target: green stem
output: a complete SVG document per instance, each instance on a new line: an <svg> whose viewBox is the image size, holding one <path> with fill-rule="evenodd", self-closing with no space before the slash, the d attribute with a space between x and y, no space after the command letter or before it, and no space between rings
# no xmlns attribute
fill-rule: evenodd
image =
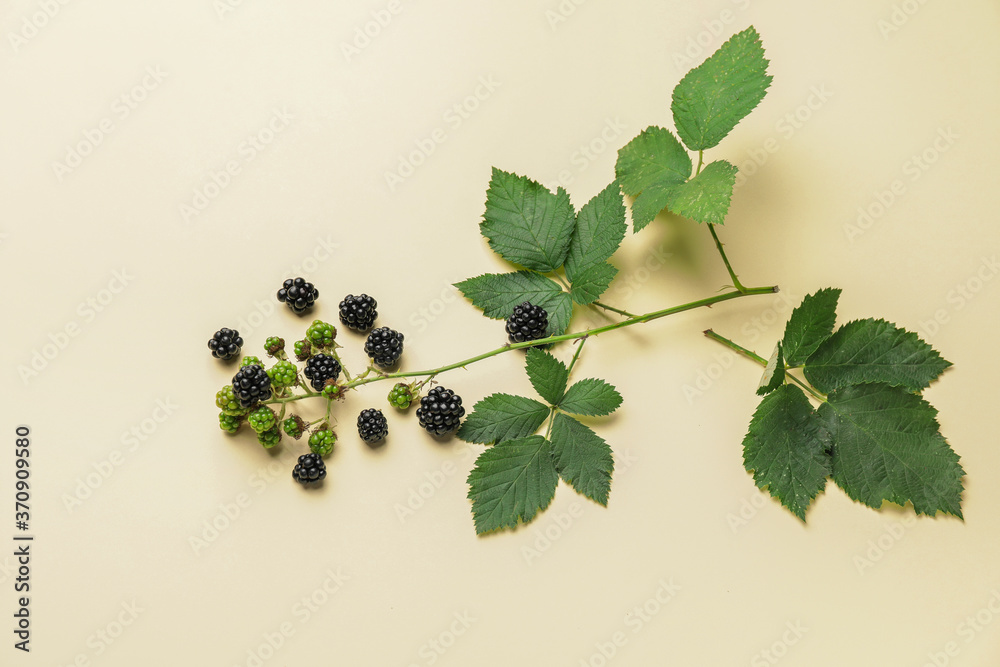
<svg viewBox="0 0 1000 667"><path fill-rule="evenodd" d="M702 168L703 164L703 150L699 150L698 157L698 164L695 173L695 177L699 174Z"/></svg>
<svg viewBox="0 0 1000 667"><path fill-rule="evenodd" d="M580 341L577 347L577 349L567 369L567 379L572 372L572 371L579 358L583 348L588 338L584 336Z"/></svg>
<svg viewBox="0 0 1000 667"><path fill-rule="evenodd" d="M552 336L531 341L509 344L464 360L432 369L393 373L381 373L367 378L367 373L344 385L344 389L351 389L359 386L384 380L415 377L434 376L447 371L465 367L472 364L513 350L522 349L539 345L548 345L571 340L576 340L651 321L683 312L746 296L772 294L778 291L777 286L746 288L741 291L733 291L633 317L622 321L578 332ZM307 395L295 396L285 399L273 399L263 404L290 402L319 395L310 391Z"/></svg>
<svg viewBox="0 0 1000 667"><path fill-rule="evenodd" d="M591 305L613 312L617 313L630 318L638 317L638 315L629 312L621 309L616 308L598 301L594 301Z"/></svg>
<svg viewBox="0 0 1000 667"><path fill-rule="evenodd" d="M727 346L746 357L765 367L767 366L767 360L753 352L720 335L710 329L703 332L706 336ZM790 379L801 387L818 400L822 402L826 402L826 397L788 372L786 367L785 379Z"/></svg>
<svg viewBox="0 0 1000 667"><path fill-rule="evenodd" d="M734 287L741 292L745 292L747 288L742 285L732 267L725 252L722 244L715 230L715 225L708 223L708 227L720 255L733 282Z"/></svg>

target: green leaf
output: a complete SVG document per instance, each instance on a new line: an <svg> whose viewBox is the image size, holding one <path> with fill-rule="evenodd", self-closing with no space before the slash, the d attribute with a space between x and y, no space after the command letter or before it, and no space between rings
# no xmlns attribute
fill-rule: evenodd
<svg viewBox="0 0 1000 667"><path fill-rule="evenodd" d="M527 523L548 506L554 495L558 480L549 442L545 438L536 435L525 438L505 441L481 453L467 479L470 489L467 497L472 500L472 509L477 535L500 529L517 527L519 519Z"/></svg>
<svg viewBox="0 0 1000 667"><path fill-rule="evenodd" d="M812 501L825 487L827 477L831 471L831 461L828 453L829 435L805 395L798 387L784 384L763 399L755 412L743 442L745 469L752 473L757 487L767 490L794 514L804 521L806 511Z"/></svg>
<svg viewBox="0 0 1000 667"><path fill-rule="evenodd" d="M757 395L764 395L774 391L783 384L785 376L785 366L782 351L782 344L779 342L776 346L766 366L763 374L756 391Z"/></svg>
<svg viewBox="0 0 1000 667"><path fill-rule="evenodd" d="M787 365L800 367L819 346L832 335L836 319L836 310L841 290L833 288L825 288L805 297L800 305L794 309L786 325L782 345Z"/></svg>
<svg viewBox="0 0 1000 667"><path fill-rule="evenodd" d="M895 386L903 386L915 392L925 388L952 364L943 359L935 350L916 335L881 319L866 319L848 322L821 344L807 360L804 369L805 376L814 387L826 393L848 385L879 382Z"/></svg>
<svg viewBox="0 0 1000 667"><path fill-rule="evenodd" d="M616 166L616 174L624 193L635 198L632 207L633 230L638 232L652 221L658 212L667 206L676 188L691 176L692 164L690 156L671 131L652 125L619 150Z"/></svg>
<svg viewBox="0 0 1000 667"><path fill-rule="evenodd" d="M536 348L528 348L526 355L526 371L531 383L540 396L551 404L558 404L566 391L568 380L568 370L565 364L546 351Z"/></svg>
<svg viewBox="0 0 1000 667"><path fill-rule="evenodd" d="M555 416L551 436L552 450L556 468L560 476L578 492L605 506L607 505L614 465L612 451L605 441L585 425L573 418L561 413Z"/></svg>
<svg viewBox="0 0 1000 667"><path fill-rule="evenodd" d="M577 215L576 222L565 264L567 278L575 285L581 274L596 265L603 265L614 253L623 241L627 227L625 219L625 208L619 184L615 181L584 205Z"/></svg>
<svg viewBox="0 0 1000 667"><path fill-rule="evenodd" d="M534 399L501 393L495 393L477 402L457 432L457 437L467 442L487 445L507 440L521 438L534 434L549 416L550 408Z"/></svg>
<svg viewBox="0 0 1000 667"><path fill-rule="evenodd" d="M961 517L962 471L958 456L940 433L935 409L920 396L907 392L905 388L879 384L867 384L840 389L830 394L827 401L820 406L819 413L833 439L832 478L852 499L878 509L885 500L901 505L911 501L917 514L933 515L938 511Z"/></svg>
<svg viewBox="0 0 1000 667"><path fill-rule="evenodd" d="M668 197L667 206L671 212L699 222L714 224L723 224L729 208L738 168L724 160L719 160L709 164L696 176L679 187Z"/></svg>
<svg viewBox="0 0 1000 667"><path fill-rule="evenodd" d="M680 137L690 150L699 151L715 147L763 98L772 80L767 71L768 62L765 58L759 34L751 27L735 35L703 63L686 74L673 90L672 109L675 126Z"/></svg>
<svg viewBox="0 0 1000 667"><path fill-rule="evenodd" d="M589 378L577 382L569 388L558 406L561 410L573 414L592 416L601 416L611 414L622 404L622 397L614 387L603 380L594 378Z"/></svg>
<svg viewBox="0 0 1000 667"><path fill-rule="evenodd" d="M494 168L487 195L486 211L480 229L492 249L508 261L544 273L553 271L562 266L566 257L575 224L575 211L565 190L560 188L554 194L537 182Z"/></svg>
<svg viewBox="0 0 1000 667"><path fill-rule="evenodd" d="M487 317L495 319L505 319L510 316L515 306L527 301L545 308L549 316L549 335L557 335L563 333L569 325L572 313L572 301L570 296L554 281L535 272L529 271L519 271L514 273L496 274L484 274L455 284Z"/></svg>
<svg viewBox="0 0 1000 667"><path fill-rule="evenodd" d="M570 294L572 300L581 305L586 305L598 299L607 289L618 272L617 268L607 262L603 262L592 266L578 274L572 284Z"/></svg>

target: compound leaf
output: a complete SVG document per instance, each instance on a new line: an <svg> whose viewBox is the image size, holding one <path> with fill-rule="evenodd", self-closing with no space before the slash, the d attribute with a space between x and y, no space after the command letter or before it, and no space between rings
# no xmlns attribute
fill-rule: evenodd
<svg viewBox="0 0 1000 667"><path fill-rule="evenodd" d="M561 410L573 414L592 416L601 416L611 414L622 404L622 397L613 386L601 379L589 378L577 382L566 391L565 395L558 405Z"/></svg>
<svg viewBox="0 0 1000 667"><path fill-rule="evenodd" d="M614 465L612 451L605 441L584 424L569 416L560 413L555 416L551 436L553 456L558 474L578 492L605 506L607 505Z"/></svg>
<svg viewBox="0 0 1000 667"><path fill-rule="evenodd" d="M805 362L808 358L833 332L836 319L836 310L841 290L833 288L825 288L805 297L799 306L794 309L786 325L782 342L783 351L787 365L798 366Z"/></svg>
<svg viewBox="0 0 1000 667"><path fill-rule="evenodd" d="M832 460L832 478L850 497L870 507L879 508L885 500L901 505L911 501L917 514L933 515L938 511L962 517L961 502L963 470L955 453L940 432L935 409L920 396L910 393L905 388L879 384L867 384L837 389L819 409L819 415L833 439Z"/></svg>
<svg viewBox="0 0 1000 667"><path fill-rule="evenodd" d="M535 435L524 438L504 441L487 450L480 455L467 480L470 487L468 496L472 501L472 509L477 535L500 529L516 527L519 521L530 522L539 511L545 509L553 498L558 481L558 476L552 456L551 445L544 437Z"/></svg>
<svg viewBox="0 0 1000 667"><path fill-rule="evenodd" d="M568 370L565 364L546 351L536 348L528 348L526 355L526 371L532 385L541 397L553 405L557 404L562 398L566 390L568 381Z"/></svg>
<svg viewBox="0 0 1000 667"><path fill-rule="evenodd" d="M913 333L880 319L866 319L849 322L820 344L806 362L804 369L805 376L815 388L826 393L850 385L866 383L883 383L919 391L925 388L952 364L945 360L930 346Z"/></svg>
<svg viewBox="0 0 1000 667"><path fill-rule="evenodd" d="M745 469L752 474L757 487L767 490L794 514L804 521L806 511L812 501L825 487L827 477L831 471L831 460L827 451L829 436L806 396L797 386L785 385L778 388L763 399L754 414L743 442Z"/></svg>
<svg viewBox="0 0 1000 667"><path fill-rule="evenodd" d="M763 98L772 80L767 71L768 62L765 58L759 35L754 28L750 27L730 39L702 64L688 72L675 87L672 96L672 109L675 126L680 137L690 150L699 151L715 147Z"/></svg>
<svg viewBox="0 0 1000 667"><path fill-rule="evenodd" d="M575 226L575 210L565 190L560 188L554 194L536 181L494 168L487 195L486 209L480 229L492 249L505 259L521 266L544 273L554 271L563 265Z"/></svg>
<svg viewBox="0 0 1000 667"><path fill-rule="evenodd" d="M668 129L652 126L644 130L624 147L619 150L616 165L616 174L624 193L635 198L632 205L632 215L634 231L638 232L654 219L657 213L667 206L675 190L691 176L692 164L690 156L674 135Z"/></svg>
<svg viewBox="0 0 1000 667"><path fill-rule="evenodd" d="M667 207L671 212L699 222L714 224L723 224L730 205L737 172L737 167L724 160L719 160L709 164L697 175L671 192L666 197Z"/></svg>
<svg viewBox="0 0 1000 667"><path fill-rule="evenodd" d="M549 415L550 408L534 399L501 393L495 393L477 402L457 432L457 437L467 442L487 445L507 440L521 438L535 433Z"/></svg>
<svg viewBox="0 0 1000 667"><path fill-rule="evenodd" d="M604 264L614 253L623 241L627 227L625 219L625 209L619 183L615 181L584 205L578 213L565 264L567 278L575 285L580 275L591 267Z"/></svg>

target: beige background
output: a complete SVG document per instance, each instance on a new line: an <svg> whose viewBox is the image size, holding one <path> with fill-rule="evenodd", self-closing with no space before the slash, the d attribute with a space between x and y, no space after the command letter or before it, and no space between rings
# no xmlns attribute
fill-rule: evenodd
<svg viewBox="0 0 1000 667"><path fill-rule="evenodd" d="M3 494L8 520L14 426L33 428L33 653L15 652L8 629L0 663L18 665L253 665L263 646L264 665L924 665L986 666L1000 663L996 409L997 233L995 204L1000 11L995 2L667 2L263 2L259 0L161 3L13 0L0 11L2 202L0 261L7 304L3 327ZM391 412L388 446L371 452L351 426L360 408L383 405L387 385L375 385L338 408L344 425L324 490L305 494L288 475L300 442L271 457L245 433L231 439L217 429L213 394L233 373L210 359L204 343L216 328L240 324L252 355L272 333L294 340L306 325L273 300L283 277L305 274L322 290L316 316L333 320L341 296L368 290L380 302L380 321L406 333L405 368L418 370L475 354L501 342L502 334L448 285L501 265L477 231L491 165L566 186L578 207L611 181L616 150L648 124L671 125L669 94L683 72L751 22L762 34L775 82L762 105L710 156L740 163L744 176L722 235L746 284L781 284L783 295L739 300L591 341L579 371L615 382L626 398L622 411L596 426L620 457L609 509L601 509L561 483L552 506L530 527L482 539L474 535L464 479L474 459L461 442L436 443L419 431L412 416ZM879 315L921 332L956 365L927 393L967 471L966 520L913 518L910 509L867 510L830 485L802 524L756 489L741 465L740 442L754 406L759 369L700 336L709 325L766 354L781 331L788 304L823 286L842 286L841 319ZM643 312L711 294L728 282L705 229L666 217L626 243L614 262L623 270L607 301ZM514 353L442 377L471 404L492 391L530 392ZM439 127L434 153L392 189L384 177ZM100 129L101 141L69 172L54 165ZM0 556L3 617L13 612L12 559ZM376 12L386 24L357 54L344 51ZM877 209L898 180L893 202L862 229L858 209ZM45 350L54 358L26 380L17 371ZM362 365L361 338L342 331L354 367ZM181 214L206 187L213 198L197 216ZM209 186L230 161L240 169L223 188ZM423 506L401 519L397 509L424 493ZM927 151L934 163L922 171L911 159ZM257 135L271 142L252 152L244 142ZM601 319L580 311L577 326Z"/></svg>

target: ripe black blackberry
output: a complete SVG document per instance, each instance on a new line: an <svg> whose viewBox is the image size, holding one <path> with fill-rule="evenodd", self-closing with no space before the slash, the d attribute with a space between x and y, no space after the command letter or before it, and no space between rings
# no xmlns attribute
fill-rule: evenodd
<svg viewBox="0 0 1000 667"><path fill-rule="evenodd" d="M329 355L320 353L308 359L304 371L304 375L310 382L315 391L321 391L328 380L332 379L336 380L341 372L342 368L337 359Z"/></svg>
<svg viewBox="0 0 1000 667"><path fill-rule="evenodd" d="M357 421L358 432L363 441L369 443L373 443L383 439L388 435L388 428L387 421L382 412L376 409L366 409L361 412Z"/></svg>
<svg viewBox="0 0 1000 667"><path fill-rule="evenodd" d="M403 334L386 327L380 327L372 331L366 340L365 351L373 360L376 365L384 368L393 366L399 359L403 351Z"/></svg>
<svg viewBox="0 0 1000 667"><path fill-rule="evenodd" d="M212 356L224 360L229 360L235 358L240 354L242 346L244 342L238 331L226 328L222 328L214 334L212 338L208 341L208 348L212 351Z"/></svg>
<svg viewBox="0 0 1000 667"><path fill-rule="evenodd" d="M430 433L437 435L443 435L457 429L466 410L462 406L462 399L451 390L437 385L427 395L421 398L419 407L416 412L420 426Z"/></svg>
<svg viewBox="0 0 1000 667"><path fill-rule="evenodd" d="M533 305L526 301L514 308L513 312L506 322L506 332L511 343L519 343L547 337L548 321L548 314L542 307Z"/></svg>
<svg viewBox="0 0 1000 667"><path fill-rule="evenodd" d="M233 378L232 383L233 390L242 407L249 408L262 401L270 399L272 394L272 388L271 379L260 365L252 364L241 368Z"/></svg>
<svg viewBox="0 0 1000 667"><path fill-rule="evenodd" d="M293 469L292 474L294 480L304 485L324 479L327 473L325 464L320 455L315 453L309 453L299 457L297 463Z"/></svg>
<svg viewBox="0 0 1000 667"><path fill-rule="evenodd" d="M295 313L300 314L312 307L319 294L318 289L316 289L312 283L306 282L304 278L299 277L292 279L288 279L284 281L283 286L277 293L278 300L285 303Z"/></svg>
<svg viewBox="0 0 1000 667"><path fill-rule="evenodd" d="M339 303L340 319L345 326L357 331L365 331L371 328L377 316L377 301L366 294L356 295L348 295Z"/></svg>

